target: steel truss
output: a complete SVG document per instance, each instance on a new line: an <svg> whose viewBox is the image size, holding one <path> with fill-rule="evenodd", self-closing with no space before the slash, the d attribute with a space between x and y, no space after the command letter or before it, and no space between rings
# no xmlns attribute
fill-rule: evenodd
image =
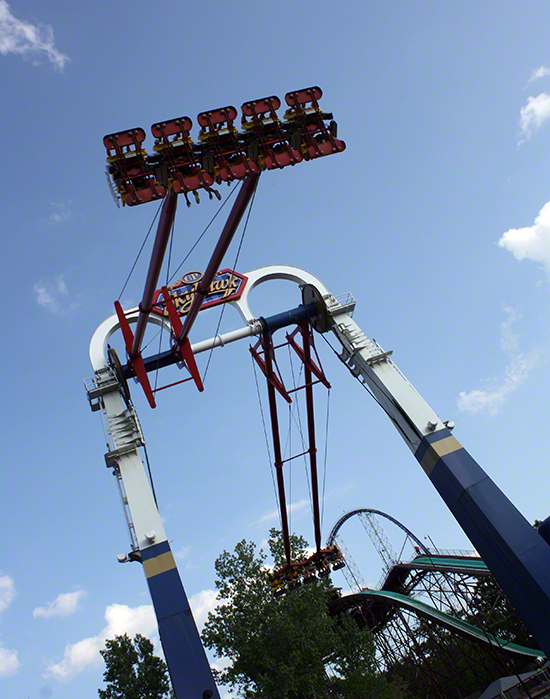
<svg viewBox="0 0 550 699"><path fill-rule="evenodd" d="M377 511L364 509L355 511L341 518L330 534L329 543L337 542L346 562L343 572L353 593L333 602L332 611L336 615L347 612L362 626L368 626L374 637L380 671L401 681L406 696L433 698L467 697L476 689L482 689L496 678L526 670L536 660L537 644L479 556L472 552L460 555L432 554L424 547L415 546L417 553L410 561L400 561L376 516L380 514L399 526L417 545L419 540L395 519ZM352 514L359 517L382 560L384 575L377 591L367 590L343 540L340 527ZM470 632L474 626L477 635ZM407 606L407 600L415 601Z"/></svg>

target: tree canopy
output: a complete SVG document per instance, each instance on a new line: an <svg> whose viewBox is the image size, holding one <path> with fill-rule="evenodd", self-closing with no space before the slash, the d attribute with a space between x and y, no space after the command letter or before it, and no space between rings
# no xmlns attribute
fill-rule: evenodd
<svg viewBox="0 0 550 699"><path fill-rule="evenodd" d="M215 563L219 604L215 611L210 613L202 634L203 643L229 664L215 675L219 682L234 686L245 699L370 699L398 699L402 694L377 673L373 640L368 630L359 628L350 617L333 620L328 613L328 603L334 593L329 579L318 579L276 598L270 588L266 554L252 543L243 540L237 544L233 553L224 551ZM280 533L271 529L269 547L276 569L283 565L283 548ZM306 555L307 543L302 537L293 536L291 542L292 560L300 560Z"/></svg>
<svg viewBox="0 0 550 699"><path fill-rule="evenodd" d="M103 677L107 688L98 690L100 699L168 699L171 695L171 687L166 662L153 654L154 646L149 639L139 634L132 639L125 634L106 641L106 648L100 652L105 662L106 668Z"/></svg>

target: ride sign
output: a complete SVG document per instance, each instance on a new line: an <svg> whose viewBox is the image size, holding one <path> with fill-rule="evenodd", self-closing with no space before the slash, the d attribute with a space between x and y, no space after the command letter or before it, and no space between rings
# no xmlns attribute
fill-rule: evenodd
<svg viewBox="0 0 550 699"><path fill-rule="evenodd" d="M217 305L239 299L247 282L247 277L229 269L218 271L213 280L200 310ZM203 273L198 271L192 271L187 273L166 288L177 311L180 316L186 315L189 311L200 283L203 277ZM156 290L153 300L152 312L162 315L169 316L162 290Z"/></svg>

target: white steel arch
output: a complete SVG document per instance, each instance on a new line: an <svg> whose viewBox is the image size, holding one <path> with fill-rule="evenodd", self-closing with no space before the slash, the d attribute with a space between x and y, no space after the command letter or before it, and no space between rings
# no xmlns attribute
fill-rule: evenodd
<svg viewBox="0 0 550 699"><path fill-rule="evenodd" d="M261 325L251 312L248 300L252 291L259 285L272 280L284 280L294 282L299 286L312 285L318 290L323 298L332 296L326 288L315 276L304 270L288 265L272 265L250 271L245 274L248 280L240 299L229 302L239 313L247 325L246 327L193 344L192 351L196 354L209 350L213 347L221 346L245 337L259 334L261 330ZM118 316L114 313L98 327L93 336L90 345L90 361L95 372L104 369L108 366L106 350L109 339L120 327ZM170 322L161 316L151 312L149 322L165 328L170 334L171 330ZM127 320L130 324L136 323L139 315L138 306L126 311Z"/></svg>

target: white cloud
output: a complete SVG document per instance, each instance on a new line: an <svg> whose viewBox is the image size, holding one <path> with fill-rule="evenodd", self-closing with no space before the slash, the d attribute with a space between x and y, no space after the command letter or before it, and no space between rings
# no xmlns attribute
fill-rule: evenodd
<svg viewBox="0 0 550 699"><path fill-rule="evenodd" d="M5 648L0 645L0 677L6 677L14 674L19 669L19 663L17 651ZM9 576L4 574L0 574L0 614L6 610L11 604L16 595L15 585L13 579Z"/></svg>
<svg viewBox="0 0 550 699"><path fill-rule="evenodd" d="M4 612L11 604L16 595L15 587L14 582L12 578L6 575L0 575L0 613Z"/></svg>
<svg viewBox="0 0 550 699"><path fill-rule="evenodd" d="M310 505L309 500L305 499L301 499L300 501L291 504L287 506L287 511L289 514L293 512L298 512ZM279 510L277 509L268 513L262 517L258 520L258 524L276 520L279 516Z"/></svg>
<svg viewBox="0 0 550 699"><path fill-rule="evenodd" d="M183 546L174 553L175 558L180 559L186 558L190 552L191 550L191 546Z"/></svg>
<svg viewBox="0 0 550 699"><path fill-rule="evenodd" d="M86 592L80 588L72 592L59 594L53 602L49 602L43 607L38 607L33 610L33 617L41 617L45 618L58 617L63 617L68 616L76 612L80 607L80 602L87 597Z"/></svg>
<svg viewBox="0 0 550 699"><path fill-rule="evenodd" d="M513 359L520 355L519 339L519 335L513 332L512 327L517 321L521 319L521 313L516 309L512 307L503 307L508 316L506 320L501 323L500 328L501 333L500 344L502 350L509 358Z"/></svg>
<svg viewBox="0 0 550 699"><path fill-rule="evenodd" d="M40 282L34 285L33 290L38 304L52 313L56 315L63 315L72 311L78 307L78 302L72 301L69 303L66 298L69 293L66 284L61 275L59 275L51 282Z"/></svg>
<svg viewBox="0 0 550 699"><path fill-rule="evenodd" d="M521 108L519 124L520 128L520 138L519 145L532 136L550 117L550 94L544 92L535 97L532 96L528 97L527 104Z"/></svg>
<svg viewBox="0 0 550 699"><path fill-rule="evenodd" d="M501 334L500 346L503 351L509 358L509 362L505 370L505 376L501 379L488 381L488 388L472 390L468 394L464 391L459 394L458 403L459 410L472 413L476 413L486 410L492 415L496 415L510 394L518 388L528 377L532 369L537 366L540 353L536 348L526 355L520 351L519 336L512 331L512 325L522 317L517 310L510 307L504 307L508 317L500 326Z"/></svg>
<svg viewBox="0 0 550 699"><path fill-rule="evenodd" d="M541 66L538 68L533 70L531 77L529 79L528 84L536 80L544 77L550 75L550 68L545 66Z"/></svg>
<svg viewBox="0 0 550 699"><path fill-rule="evenodd" d="M157 632L157 623L152 605L144 605L134 608L119 604L112 604L106 608L104 617L107 624L97 635L66 646L63 658L60 662L49 662L43 677L52 677L61 682L68 681L87 668L100 665L102 661L99 651L103 648L107 639L126 633L132 637L137 633L150 637Z"/></svg>
<svg viewBox="0 0 550 699"><path fill-rule="evenodd" d="M458 401L459 410L473 413L477 413L487 409L490 415L496 415L508 396L522 383L527 379L530 372L538 363L539 353L535 350L526 357L522 355L516 358L507 366L504 379L492 385L491 389L483 390L474 390L468 393L461 391Z"/></svg>
<svg viewBox="0 0 550 699"><path fill-rule="evenodd" d="M67 682L83 671L90 667L95 667L101 665L102 661L99 651L104 648L106 640L125 633L132 637L139 633L150 638L155 642L159 641L156 616L152 605L143 605L133 608L119 604L112 604L106 608L104 617L107 623L101 631L96 635L66 646L62 660L58 662L50 662L47 666L43 678L51 677L60 682ZM215 608L216 591L206 590L193 595L189 600L197 626L200 630L205 622L208 612ZM162 652L158 648L156 652Z"/></svg>
<svg viewBox="0 0 550 699"><path fill-rule="evenodd" d="M0 54L5 55L12 53L19 54L32 58L35 64L39 63L41 57L45 55L57 70L62 70L69 59L67 55L61 53L55 48L53 30L50 25L36 25L16 18L12 13L6 0L0 0Z"/></svg>
<svg viewBox="0 0 550 699"><path fill-rule="evenodd" d="M527 259L544 264L543 265L550 276L550 201L543 206L536 218L533 226L516 229L511 229L504 233L498 242L499 246L506 249L514 255L518 260Z"/></svg>
<svg viewBox="0 0 550 699"><path fill-rule="evenodd" d="M217 595L216 591L208 589L195 594L189 598L189 601L197 627L201 633L204 624L207 619L208 612L213 611L217 605L216 599Z"/></svg>
<svg viewBox="0 0 550 699"><path fill-rule="evenodd" d="M66 202L56 203L52 202L51 205L55 209L53 213L49 216L48 221L48 225L57 225L74 218L71 209L71 201Z"/></svg>
<svg viewBox="0 0 550 699"><path fill-rule="evenodd" d="M4 648L0 645L0 677L5 677L10 676L16 673L20 665L17 651Z"/></svg>

